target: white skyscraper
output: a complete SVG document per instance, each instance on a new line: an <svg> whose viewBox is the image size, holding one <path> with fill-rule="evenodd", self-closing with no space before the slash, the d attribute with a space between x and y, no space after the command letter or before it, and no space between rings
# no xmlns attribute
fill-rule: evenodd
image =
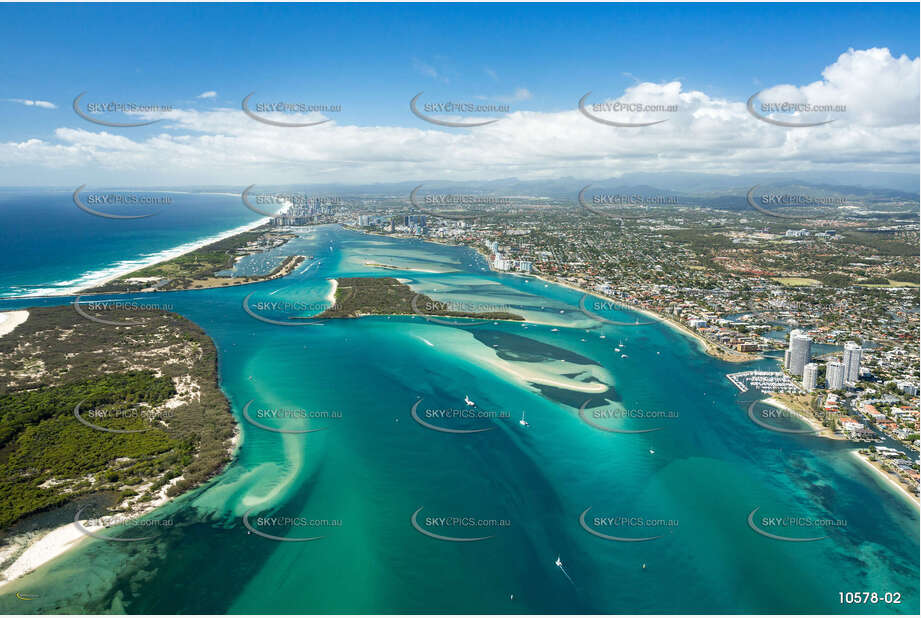
<svg viewBox="0 0 921 618"><path fill-rule="evenodd" d="M790 331L788 350L789 352L789 358L787 364L787 368L793 375L802 376L806 364L809 363L811 356L811 338L806 335L799 329Z"/></svg>
<svg viewBox="0 0 921 618"><path fill-rule="evenodd" d="M847 342L844 347L843 363L844 365L844 379L846 384L851 385L856 384L859 379L859 372L862 353L862 349L860 345L854 342Z"/></svg>
<svg viewBox="0 0 921 618"><path fill-rule="evenodd" d="M828 390L839 390L844 388L845 367L843 363L836 361L831 361L827 363L826 370L826 386Z"/></svg>
<svg viewBox="0 0 921 618"><path fill-rule="evenodd" d="M818 365L815 363L809 363L804 366L803 383L803 387L810 392L816 388L817 384Z"/></svg>

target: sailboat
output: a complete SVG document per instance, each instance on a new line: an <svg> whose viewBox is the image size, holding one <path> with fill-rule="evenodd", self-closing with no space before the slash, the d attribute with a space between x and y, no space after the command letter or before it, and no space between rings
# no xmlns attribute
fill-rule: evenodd
<svg viewBox="0 0 921 618"><path fill-rule="evenodd" d="M529 427L529 423L525 420L525 412L523 409L521 419L519 420L519 424L524 427Z"/></svg>
<svg viewBox="0 0 921 618"><path fill-rule="evenodd" d="M572 579L564 567L559 554L554 564L560 569L570 582L574 584Z"/></svg>

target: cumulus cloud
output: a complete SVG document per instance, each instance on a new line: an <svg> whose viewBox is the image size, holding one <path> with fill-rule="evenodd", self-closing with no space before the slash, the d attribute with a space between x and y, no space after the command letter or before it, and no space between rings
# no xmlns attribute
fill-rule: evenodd
<svg viewBox="0 0 921 618"><path fill-rule="evenodd" d="M217 92L212 90L211 91L207 91L203 92L196 97L196 98L203 99L207 99L214 98L217 96Z"/></svg>
<svg viewBox="0 0 921 618"><path fill-rule="evenodd" d="M218 184L313 182L383 182L431 178L466 180L499 178L608 177L634 172L677 171L736 173L853 169L917 173L919 161L919 60L892 56L887 49L848 50L822 72L822 79L802 86L779 85L763 92L760 98L788 97L813 103L840 103L847 107L831 124L791 130L760 121L748 113L745 100L732 100L685 88L680 81L634 84L621 93L592 93L585 105L597 117L632 123L667 120L651 127L619 128L593 122L577 109L579 93L574 93L572 108L564 111L514 111L495 123L468 130L421 125L407 112L406 126L359 126L348 124L347 113L284 114L285 121L310 122L327 118L332 121L315 127L295 129L269 126L252 120L235 108L179 109L167 113L139 115L144 119L163 118L154 128L156 133L60 127L49 140L35 139L0 144L0 180L22 180L12 169L86 169L86 183L130 178L132 182ZM439 115L442 119L483 120Z"/></svg>
<svg viewBox="0 0 921 618"><path fill-rule="evenodd" d="M9 98L4 101L18 103L27 106L31 106L43 108L48 109L56 109L57 107L55 104L47 101L26 99L14 98Z"/></svg>

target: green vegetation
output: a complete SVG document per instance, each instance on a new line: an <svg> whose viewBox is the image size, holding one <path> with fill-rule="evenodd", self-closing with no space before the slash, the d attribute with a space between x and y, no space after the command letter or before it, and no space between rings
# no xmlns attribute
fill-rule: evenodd
<svg viewBox="0 0 921 618"><path fill-rule="evenodd" d="M888 278L893 281L918 284L921 279L921 273L914 271L898 271L889 275Z"/></svg>
<svg viewBox="0 0 921 618"><path fill-rule="evenodd" d="M821 285L821 281L816 279L797 277L779 277L777 278L772 279L782 285L793 287Z"/></svg>
<svg viewBox="0 0 921 618"><path fill-rule="evenodd" d="M350 318L365 315L406 315L415 314L435 316L524 321L522 316L503 311L491 312L461 311L450 310L450 304L436 301L425 295L414 293L410 287L391 277L375 278L339 278L334 306L317 316L319 318Z"/></svg>
<svg viewBox="0 0 921 618"><path fill-rule="evenodd" d="M98 425L121 430L148 430L139 433L119 434L100 431L80 423L73 414L74 407L84 401L83 409L101 408L104 403L134 402L160 403L172 394L172 382L167 378L155 378L150 372L137 372L132 374L115 374L84 382L20 393L6 393L0 398L0 528L4 528L25 515L65 503L89 491L90 487L75 489L71 485L89 475L97 478L91 490L119 489L122 479L160 474L176 465L178 457L194 452L191 435L184 440L171 438L165 430L135 416L92 421ZM131 461L122 467L113 463L123 458Z"/></svg>
<svg viewBox="0 0 921 618"><path fill-rule="evenodd" d="M294 236L270 232L265 226L255 230L241 233L215 242L196 250L177 257L130 273L92 290L94 293L136 291L151 287L155 282L140 283L128 281L129 279L156 278L163 282L159 289L166 290L194 288L196 283L215 278L215 273L233 268L238 249L267 235L281 239L289 238ZM290 256L285 262L268 274L244 278L244 281L256 281L267 278L275 274L294 258ZM227 286L233 281L229 277L222 283Z"/></svg>
<svg viewBox="0 0 921 618"><path fill-rule="evenodd" d="M848 287L853 282L850 276L838 273L828 273L826 274L821 274L813 275L813 278L819 281L826 286L839 288Z"/></svg>
<svg viewBox="0 0 921 618"><path fill-rule="evenodd" d="M229 461L229 442L235 425L226 399L217 387L216 352L210 339L196 325L173 313L126 311L105 312L113 319L141 322L136 326L109 327L84 319L69 306L29 308L29 320L0 340L0 530L31 514L66 505L78 497L93 495L117 502L130 497L145 503L168 482L182 476L167 492L173 496L209 478ZM123 434L100 431L82 423L73 414L78 403L85 421L109 429L144 431Z"/></svg>

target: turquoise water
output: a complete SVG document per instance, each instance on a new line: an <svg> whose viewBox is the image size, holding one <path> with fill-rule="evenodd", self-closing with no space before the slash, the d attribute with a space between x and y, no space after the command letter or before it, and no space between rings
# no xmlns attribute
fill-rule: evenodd
<svg viewBox="0 0 921 618"><path fill-rule="evenodd" d="M917 613L919 607L918 510L866 470L840 442L765 430L745 415L754 394L740 395L724 374L777 363L773 358L744 365L723 363L702 353L697 343L662 324L617 327L579 312L580 293L534 279L488 272L482 259L469 249L369 236L328 226L307 230L284 250L315 257L285 279L235 288L158 294L207 331L219 348L221 385L244 432L235 462L211 483L168 504L155 515L176 522L147 542L89 541L0 592L0 612L254 613L401 612L410 613ZM286 320L293 315L312 315L331 291L331 276L395 276L436 299L511 306L530 320L456 326L408 316L325 321ZM813 542L780 541L757 534L748 525L749 513L760 506L760 514L836 521L816 529L800 525L764 529L791 538L826 536ZM901 605L842 605L839 591L900 592ZM427 409L479 409L486 418L442 419L423 416ZM284 419L256 417L260 409L295 409L319 415ZM655 539L639 542L613 541L591 534L580 525L580 515L589 507L588 526L608 536ZM241 308L245 296L257 315L304 325L281 327L254 319ZM310 542L282 542L252 533L241 522L245 513L255 530L287 539L323 537ZM475 433L445 433L422 426L410 412L420 398L418 411L430 425ZM243 407L250 401L250 417L272 428L313 433L277 433L242 420ZM594 517L641 517L643 525L611 525ZM412 516L424 531L454 538L488 538L471 542L441 541L413 528ZM604 431L580 418L579 407L586 403L586 417L603 429L657 430L630 434ZM472 517L472 525L439 526L438 517ZM634 314L614 310L603 317L633 323ZM35 601L16 600L16 591L38 595ZM292 309L265 308L268 302L289 303ZM593 411L622 413L615 419L592 415ZM2 309L39 303L6 301ZM656 418L622 417L636 410ZM365 262L397 266L398 270L375 268ZM279 524L259 517L295 518ZM517 423L524 410L529 427Z"/></svg>

